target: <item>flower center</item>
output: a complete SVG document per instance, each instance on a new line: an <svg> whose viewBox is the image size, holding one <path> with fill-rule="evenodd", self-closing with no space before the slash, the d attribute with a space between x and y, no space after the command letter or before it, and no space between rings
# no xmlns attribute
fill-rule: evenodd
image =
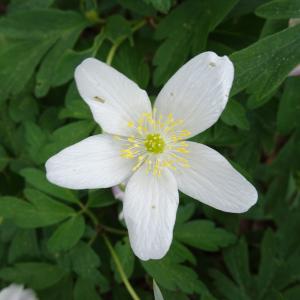
<svg viewBox="0 0 300 300"><path fill-rule="evenodd" d="M136 121L128 120L127 127L133 129L133 134L128 137L115 136L116 139L120 140L124 143L124 147L120 152L120 157L127 159L136 159L136 163L132 170L136 171L141 165L145 163L147 167L146 170L156 176L160 175L163 168L168 168L174 170L176 170L178 166L186 168L190 167L188 156L189 153L188 144L185 140L190 135L190 131L183 128L184 120L176 120L171 113L166 116L159 114L159 116L154 108L153 114L148 112L142 113L139 119Z"/></svg>
<svg viewBox="0 0 300 300"><path fill-rule="evenodd" d="M158 154L163 152L165 148L165 142L161 136L160 134L156 133L152 134L148 134L146 137L144 144L147 151L151 153Z"/></svg>

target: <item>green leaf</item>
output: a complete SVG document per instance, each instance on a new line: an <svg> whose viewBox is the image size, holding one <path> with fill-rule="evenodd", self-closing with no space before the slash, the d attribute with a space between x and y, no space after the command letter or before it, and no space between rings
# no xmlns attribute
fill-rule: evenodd
<svg viewBox="0 0 300 300"><path fill-rule="evenodd" d="M11 0L9 5L8 8L8 12L10 13L14 13L16 12L29 10L34 9L39 9L46 8L53 4L53 2L56 0L42 0L44 1L36 0Z"/></svg>
<svg viewBox="0 0 300 300"><path fill-rule="evenodd" d="M47 159L61 150L65 148L82 140L83 139L88 137L90 133L94 130L96 124L92 121L88 121L79 121L67 124L61 127L54 131L50 137L50 143L45 146L43 153L44 157Z"/></svg>
<svg viewBox="0 0 300 300"><path fill-rule="evenodd" d="M117 242L114 248L115 248L115 252L116 252L127 278L130 279L134 269L134 266L135 258L130 245L129 240L128 238L124 238L123 240ZM119 274L113 261L112 259L111 261L111 265L114 272L114 275L117 282L121 283L123 281L122 280Z"/></svg>
<svg viewBox="0 0 300 300"><path fill-rule="evenodd" d="M230 57L234 64L235 68L235 79L231 95L234 95L247 88L252 97L249 102L249 107L254 108L259 106L265 103L265 98L270 97L287 76L292 69L300 62L300 54L297 50L300 46L300 26L296 26L264 38L246 48L234 53Z"/></svg>
<svg viewBox="0 0 300 300"><path fill-rule="evenodd" d="M250 276L248 257L248 251L246 242L244 240L240 240L238 244L230 248L225 251L225 262L228 269L234 281L230 279L220 272L216 270L211 272L211 274L214 279L215 285L217 290L228 300L234 299L249 300L254 299L251 297L252 283L253 283Z"/></svg>
<svg viewBox="0 0 300 300"><path fill-rule="evenodd" d="M89 195L87 205L89 207L104 207L112 205L118 203L118 200L115 199L111 190L112 189L100 189L96 190L89 190Z"/></svg>
<svg viewBox="0 0 300 300"><path fill-rule="evenodd" d="M241 129L244 130L248 130L250 129L250 125L246 115L246 111L244 107L237 101L231 99L227 104L224 111L221 116L221 120L226 124L230 126L236 126Z"/></svg>
<svg viewBox="0 0 300 300"><path fill-rule="evenodd" d="M48 226L59 222L74 214L74 211L66 206L64 206L60 203L53 200L45 195L42 197L36 197L30 201L36 201L32 203L32 204L18 198L5 196L6 197L0 197L0 215L5 218L12 219L14 223L18 226L22 228L34 228Z"/></svg>
<svg viewBox="0 0 300 300"><path fill-rule="evenodd" d="M228 248L224 251L224 257L225 263L231 275L238 284L245 290L250 289L251 283L250 276L248 250L248 246L245 240L241 239L237 244L232 247Z"/></svg>
<svg viewBox="0 0 300 300"><path fill-rule="evenodd" d="M28 183L35 188L44 192L59 199L64 200L70 202L77 203L78 201L77 197L76 197L72 191L56 186L50 183L46 178L45 173L38 169L31 168L28 168L21 170L20 173L25 179L27 183Z"/></svg>
<svg viewBox="0 0 300 300"><path fill-rule="evenodd" d="M53 86L59 86L73 79L74 75L75 68L85 59L89 57L94 57L97 53L99 49L104 41L105 35L102 30L94 39L93 44L90 48L80 51L75 50L71 49L67 49L60 58L57 63L56 69L57 71L53 74L52 83Z"/></svg>
<svg viewBox="0 0 300 300"><path fill-rule="evenodd" d="M4 147L1 144L0 147L0 172L5 169L5 168L9 162L10 160L9 156L8 156L6 151Z"/></svg>
<svg viewBox="0 0 300 300"><path fill-rule="evenodd" d="M71 13L65 16L71 24L69 24L65 27L62 27L59 33L59 38L51 49L47 54L42 63L37 74L36 80L37 80L36 84L35 93L37 97L41 97L47 94L50 87L56 82L55 74L60 72L60 60L63 59L62 54L68 50L73 47L81 32L88 24L86 20L81 16L74 12Z"/></svg>
<svg viewBox="0 0 300 300"><path fill-rule="evenodd" d="M287 300L291 300L298 299L300 296L300 285L295 285L297 286L293 286L291 289L287 290L284 294L284 298L282 299Z"/></svg>
<svg viewBox="0 0 300 300"><path fill-rule="evenodd" d="M107 24L105 28L105 33L108 39L113 43L115 43L121 38L129 37L131 34L131 28L129 23L125 18L120 15L114 15L110 17L109 17L107 21Z"/></svg>
<svg viewBox="0 0 300 300"><path fill-rule="evenodd" d="M22 91L32 76L37 65L48 49L54 43L54 38L49 38L49 40L43 40L39 38L32 37L32 39L12 41L9 39L0 39L0 103L6 99L10 95L16 95ZM0 27L5 28L6 25L0 23ZM26 49L26 59L24 59L24 49ZM18 72L14 72L13 70L18 70Z"/></svg>
<svg viewBox="0 0 300 300"><path fill-rule="evenodd" d="M172 3L172 0L142 0L148 4L152 4L155 9L163 13L167 13L171 7Z"/></svg>
<svg viewBox="0 0 300 300"><path fill-rule="evenodd" d="M181 205L179 206L176 218L176 224L183 223L187 221L192 217L195 212L196 208L194 203L191 202L183 206Z"/></svg>
<svg viewBox="0 0 300 300"><path fill-rule="evenodd" d="M70 273L69 275L65 276L59 281L55 284L48 288L39 291L38 296L39 294L39 299L46 300L51 300L55 299L56 300L74 300L73 297L73 293L74 285L73 281L74 281Z"/></svg>
<svg viewBox="0 0 300 300"><path fill-rule="evenodd" d="M60 112L59 117L62 118L69 118L82 119L91 120L92 118L91 112L88 106L80 96L78 92L74 81L69 86L65 100L65 108Z"/></svg>
<svg viewBox="0 0 300 300"><path fill-rule="evenodd" d="M0 197L0 215L5 218L12 219L17 224L21 224L25 226L27 226L27 222L28 222L30 226L32 224L32 220L30 217L34 216L34 212L35 212L32 206L26 202L20 199L14 197L10 197L6 196L7 197ZM36 221L33 221L34 226L35 225Z"/></svg>
<svg viewBox="0 0 300 300"><path fill-rule="evenodd" d="M38 105L36 99L30 95L23 95L21 96L12 98L9 104L9 112L12 119L16 122L34 120L34 119L38 112Z"/></svg>
<svg viewBox="0 0 300 300"><path fill-rule="evenodd" d="M97 269L100 265L100 261L99 257L91 247L91 246L81 241L70 251L70 256L72 263L73 270L81 277L87 279L93 280L98 279L95 277L95 273L97 276Z"/></svg>
<svg viewBox="0 0 300 300"><path fill-rule="evenodd" d="M1 144L9 151L13 154L18 155L19 155L20 151L20 137L16 134L17 128L16 130L16 125L11 119L9 116L9 111L8 113L7 105L1 105L0 114L0 134ZM0 95L1 93L1 87L0 89ZM1 47L0 50L1 52Z"/></svg>
<svg viewBox="0 0 300 300"><path fill-rule="evenodd" d="M39 246L38 245L37 238L36 234L34 230L18 230L11 243L9 250L8 262L13 263L19 261L23 259L29 260L30 259L35 259L39 258L40 254Z"/></svg>
<svg viewBox="0 0 300 300"><path fill-rule="evenodd" d="M79 52L72 49L66 49L60 58L57 62L56 71L52 76L52 81L51 79L52 84L54 87L59 86L73 79L75 68L85 59L89 57L93 56L93 48L92 48L82 51Z"/></svg>
<svg viewBox="0 0 300 300"><path fill-rule="evenodd" d="M300 16L300 1L298 0L274 0L269 2L258 7L255 12L257 15L268 19L282 19L295 18L299 18Z"/></svg>
<svg viewBox="0 0 300 300"><path fill-rule="evenodd" d="M44 9L42 10L27 10L12 14L5 17L0 20L0 37L1 33L5 37L0 40L0 92L1 98L6 99L10 94L17 95L25 87L41 59L44 58L38 73L37 78L36 95L41 96L45 95L51 85L52 76L56 71L56 66L61 56L61 52L72 46L75 42L79 33L88 24L77 12L70 12L51 9ZM26 59L24 59L24 49L26 49ZM44 56L51 47L51 50ZM17 70L17 72L12 72L12 70Z"/></svg>
<svg viewBox="0 0 300 300"><path fill-rule="evenodd" d="M48 214L55 214L67 217L74 216L74 209L62 203L51 198L45 194L37 190L36 190L28 188L24 190L24 193L27 199L35 206L37 210L38 210L41 214L44 210L46 215L48 211L50 213Z"/></svg>
<svg viewBox="0 0 300 300"><path fill-rule="evenodd" d="M163 259L157 260L141 261L142 265L147 272L160 286L173 291L178 289L183 292L189 294L196 293L201 294L206 292L207 290L205 286L198 278L196 273L190 268L181 264L184 260L178 254L175 250L174 246L172 245L168 253Z"/></svg>
<svg viewBox="0 0 300 300"><path fill-rule="evenodd" d="M85 224L84 219L82 215L78 215L73 217L66 221L57 228L48 241L48 247L51 252L55 252L66 251L70 249L75 246L82 236L84 232L85 228Z"/></svg>
<svg viewBox="0 0 300 300"><path fill-rule="evenodd" d="M288 78L284 86L284 91L281 98L277 115L277 125L278 129L281 133L286 134L290 133L292 129L298 128L300 124L299 119L300 121L300 107L299 103L300 81L300 77L296 77L292 78Z"/></svg>
<svg viewBox="0 0 300 300"><path fill-rule="evenodd" d="M13 220L16 225L23 228L32 228L48 226L59 222L69 217L73 217L75 213L73 209L59 202L54 200L46 195L40 192L35 190L28 189L24 191L26 196L29 199L30 203L20 199L13 197L0 197L0 215L6 218Z"/></svg>
<svg viewBox="0 0 300 300"><path fill-rule="evenodd" d="M65 275L65 271L58 267L57 266L45 263L33 262L29 262L25 263L18 263L11 267L2 268L0 271L0 278L6 281L11 282L29 285L32 289L39 290L44 289L53 285L61 279Z"/></svg>
<svg viewBox="0 0 300 300"><path fill-rule="evenodd" d="M202 284L197 278L197 274L190 268L180 264L176 264L169 262L167 262L163 259L159 261L148 261L142 263L148 274L154 278L161 286L167 289L174 290L179 289L185 293L190 294L195 292L201 294L203 289Z"/></svg>
<svg viewBox="0 0 300 300"><path fill-rule="evenodd" d="M145 59L141 54L139 50L135 47L131 47L127 42L122 48L120 48L115 57L113 63L114 67L115 67L129 78L137 83L141 88L146 89L149 82L150 76L149 66L146 64Z"/></svg>
<svg viewBox="0 0 300 300"><path fill-rule="evenodd" d="M149 5L148 5L142 1L138 0L118 0L118 3L123 7L139 15L148 16L154 15L155 14L155 10Z"/></svg>
<svg viewBox="0 0 300 300"><path fill-rule="evenodd" d="M165 40L157 50L155 54L153 62L156 67L154 75L154 84L157 86L163 84L186 60L191 52L197 54L205 49L208 33L214 29L223 19L237 1L236 0L222 1L213 0L199 1L189 0L181 4L170 13L159 25L156 32L156 38L160 40L165 39Z"/></svg>
<svg viewBox="0 0 300 300"><path fill-rule="evenodd" d="M84 299L93 300L99 300L101 299L97 292L96 292L94 284L86 280L82 279L79 278L76 283L75 285L74 292L74 300L80 300Z"/></svg>
<svg viewBox="0 0 300 300"><path fill-rule="evenodd" d="M43 159L40 155L42 148L45 144L47 139L47 136L45 132L36 124L28 121L24 123L25 131L25 138L27 145L27 149L31 159L37 163L42 163Z"/></svg>
<svg viewBox="0 0 300 300"><path fill-rule="evenodd" d="M33 190L28 189L25 192L26 197L30 200L30 203L20 199L13 197L5 196L0 198L0 216L8 219L12 219L16 225L22 228L32 228L48 226L62 221L67 218L74 215L75 211L71 208L63 204L52 199L46 195L40 192Z"/></svg>
<svg viewBox="0 0 300 300"><path fill-rule="evenodd" d="M210 251L217 251L221 248L225 247L235 242L235 237L233 234L226 231L224 229L216 228L213 222L205 220L195 220L190 222L178 225L175 229L175 238L180 241L186 244L203 250Z"/></svg>
<svg viewBox="0 0 300 300"><path fill-rule="evenodd" d="M278 263L276 257L276 241L275 236L271 229L266 231L263 239L261 247L261 259L258 277L258 282L259 298L262 299L268 295L269 286L273 279L276 272L277 266L278 268Z"/></svg>

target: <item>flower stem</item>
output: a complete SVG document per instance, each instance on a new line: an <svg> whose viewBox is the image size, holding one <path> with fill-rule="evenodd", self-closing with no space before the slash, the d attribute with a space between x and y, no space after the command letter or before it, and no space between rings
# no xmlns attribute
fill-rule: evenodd
<svg viewBox="0 0 300 300"><path fill-rule="evenodd" d="M120 39L114 44L113 45L110 50L107 57L106 62L109 65L111 65L117 49L122 43L125 39L122 38Z"/></svg>
<svg viewBox="0 0 300 300"><path fill-rule="evenodd" d="M104 231L119 235L127 235L127 231L114 228L101 224L99 224L101 229L105 230Z"/></svg>
<svg viewBox="0 0 300 300"><path fill-rule="evenodd" d="M110 252L117 269L126 288L131 296L133 300L140 300L139 296L136 293L128 280L121 263L117 254L114 250L114 249L110 241L104 233L102 236L108 249Z"/></svg>
<svg viewBox="0 0 300 300"><path fill-rule="evenodd" d="M94 225L96 230L96 232L95 236L91 238L88 244L91 246L96 239L99 233L101 234L108 249L111 255L122 280L126 288L131 296L133 300L140 300L140 299L131 285L125 273L122 265L116 252L115 252L113 247L110 241L107 236L106 237L105 231L110 232L116 234L126 235L126 231L121 230L117 229L104 225L100 224L96 216L90 209L86 207L83 203L79 202L79 207L80 205L81 209L80 213L84 213L90 218ZM103 229L103 231L100 230Z"/></svg>
<svg viewBox="0 0 300 300"><path fill-rule="evenodd" d="M128 37L121 37L114 43L109 52L107 56L106 63L109 65L111 65L116 52L119 47L127 38ZM136 32L138 30L143 27L146 23L146 21L145 20L141 20L141 21L137 23L137 24L132 27L132 33Z"/></svg>

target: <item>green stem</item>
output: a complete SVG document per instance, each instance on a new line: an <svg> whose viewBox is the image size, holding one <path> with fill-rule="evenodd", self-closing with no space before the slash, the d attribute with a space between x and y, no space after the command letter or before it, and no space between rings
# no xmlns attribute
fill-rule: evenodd
<svg viewBox="0 0 300 300"><path fill-rule="evenodd" d="M136 25L133 26L132 31L133 33L140 29L141 28L145 25L146 25L146 20L142 19L144 20L139 21Z"/></svg>
<svg viewBox="0 0 300 300"><path fill-rule="evenodd" d="M114 43L109 52L107 57L106 62L109 65L111 65L116 52L119 47L127 38L128 37L121 37ZM146 21L145 20L141 20L141 21L137 23L137 24L132 27L132 33L136 32L138 30L143 27L146 23Z"/></svg>
<svg viewBox="0 0 300 300"><path fill-rule="evenodd" d="M136 293L128 280L121 263L117 254L114 250L114 249L111 243L105 234L102 234L103 238L107 247L110 252L115 264L118 271L124 284L132 298L132 299L136 300L140 300L139 296Z"/></svg>
<svg viewBox="0 0 300 300"><path fill-rule="evenodd" d="M105 39L105 35L103 31L103 30L99 33L101 34L98 34L94 40L93 48L92 57L95 57L99 49L102 45Z"/></svg>
<svg viewBox="0 0 300 300"><path fill-rule="evenodd" d="M100 229L101 227L104 231L119 235L127 235L127 231L114 228L101 224L98 225L100 225Z"/></svg>
<svg viewBox="0 0 300 300"><path fill-rule="evenodd" d="M99 222L97 218L93 212L82 203L79 201L78 205L80 206L81 210L80 209L79 214L85 214L90 218L93 223L96 228L97 226L98 228Z"/></svg>
<svg viewBox="0 0 300 300"><path fill-rule="evenodd" d="M113 45L110 50L107 57L106 62L109 65L111 65L117 49L123 42L126 39L122 38L120 39L114 44Z"/></svg>

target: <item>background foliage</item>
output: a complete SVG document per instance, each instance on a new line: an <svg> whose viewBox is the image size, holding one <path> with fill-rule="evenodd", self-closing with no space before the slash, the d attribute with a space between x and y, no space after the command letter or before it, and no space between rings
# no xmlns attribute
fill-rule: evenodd
<svg viewBox="0 0 300 300"><path fill-rule="evenodd" d="M127 277L141 299L153 299L152 278L156 280L165 299L288 300L300 299L300 138L300 77L287 78L289 73L300 61L300 25L288 28L288 18L300 18L300 0L184 0L78 0L1 0L0 5L0 269L0 283L2 288L11 282L23 283L36 290L41 300L130 299L111 255L112 251L118 255ZM117 218L123 204L114 199L110 189L74 192L51 185L45 178L44 161L59 150L101 130L91 117L89 110L79 96L73 80L74 67L85 58L93 56L111 62L113 66L135 81L154 98L167 79L189 58L205 50L212 50L221 55L229 55L234 63L236 72L232 93L227 108L216 125L195 138L223 153L259 190L259 202L250 211L242 215L222 213L182 195L175 230L175 237L170 251L163 260L143 262L134 257L129 245L125 225Z"/></svg>

